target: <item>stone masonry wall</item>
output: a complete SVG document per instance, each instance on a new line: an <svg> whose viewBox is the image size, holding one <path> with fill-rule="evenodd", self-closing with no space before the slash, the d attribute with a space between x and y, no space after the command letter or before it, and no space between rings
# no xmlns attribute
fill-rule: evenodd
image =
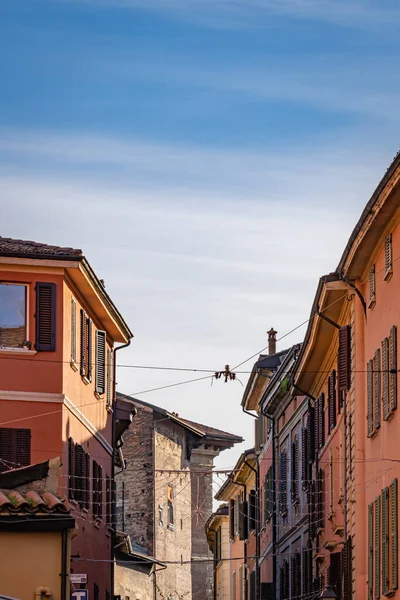
<svg viewBox="0 0 400 600"><path fill-rule="evenodd" d="M184 429L168 420L160 419L155 423L155 511L156 517L155 540L155 550L157 559L161 561L171 561L177 564L168 564L167 569L156 572L156 600L192 600L191 569L190 563L191 557L191 481L186 445L187 435ZM168 525L168 484L173 485L174 501L174 525Z"/></svg>
<svg viewBox="0 0 400 600"><path fill-rule="evenodd" d="M218 452L211 448L200 447L192 451L190 463L192 473L191 478L192 500L192 581L192 600L213 600L213 561L205 561L212 558L205 533L205 524L213 511L213 498L212 477L213 461Z"/></svg>
<svg viewBox="0 0 400 600"><path fill-rule="evenodd" d="M123 455L127 462L127 467L121 474L116 476L117 529L122 530L123 480L125 485L125 532L131 536L132 541L153 556L154 551L153 537L154 517L154 504L153 500L154 488L153 455L153 411L137 404L138 411L128 431L124 433Z"/></svg>

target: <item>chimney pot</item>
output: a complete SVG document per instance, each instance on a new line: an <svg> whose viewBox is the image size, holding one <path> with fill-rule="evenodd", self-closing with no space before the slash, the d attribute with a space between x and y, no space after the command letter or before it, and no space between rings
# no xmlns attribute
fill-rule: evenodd
<svg viewBox="0 0 400 600"><path fill-rule="evenodd" d="M273 327L267 332L268 336L268 355L272 355L276 353L276 339L277 331L275 331Z"/></svg>

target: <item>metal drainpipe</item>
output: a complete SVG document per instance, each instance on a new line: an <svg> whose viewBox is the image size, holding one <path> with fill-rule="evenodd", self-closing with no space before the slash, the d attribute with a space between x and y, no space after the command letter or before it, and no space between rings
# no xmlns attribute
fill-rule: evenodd
<svg viewBox="0 0 400 600"><path fill-rule="evenodd" d="M261 514L258 509L259 489L259 465L257 460L257 469L254 469L245 459L244 463L255 473L256 479L256 517L255 521L256 545L256 598L257 600L259 597L260 584L259 569L260 544L259 533L259 527L260 523L259 516Z"/></svg>
<svg viewBox="0 0 400 600"><path fill-rule="evenodd" d="M113 351L114 356L113 367L113 403L112 410L113 408L112 417L112 452L113 450L112 458L111 471L112 493L112 523L111 548L111 598L113 598L115 590L114 589L114 573L115 569L114 564L114 551L115 541L116 519L116 493L115 470L115 455L114 457L116 443L115 438L115 429L116 385L116 352L131 345L131 339L126 343L115 348Z"/></svg>
<svg viewBox="0 0 400 600"><path fill-rule="evenodd" d="M62 531L62 559L61 582L61 600L67 600L66 590L67 590L68 567L67 560L68 533L68 530L64 529Z"/></svg>

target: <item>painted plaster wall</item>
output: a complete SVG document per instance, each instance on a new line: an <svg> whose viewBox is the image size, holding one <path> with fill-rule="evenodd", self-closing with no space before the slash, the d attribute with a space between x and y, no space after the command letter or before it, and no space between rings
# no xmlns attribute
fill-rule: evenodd
<svg viewBox="0 0 400 600"><path fill-rule="evenodd" d="M153 600L153 575L148 575L148 570L138 566L132 566L116 564L115 567L115 595L120 595L122 600L128 598L131 600Z"/></svg>

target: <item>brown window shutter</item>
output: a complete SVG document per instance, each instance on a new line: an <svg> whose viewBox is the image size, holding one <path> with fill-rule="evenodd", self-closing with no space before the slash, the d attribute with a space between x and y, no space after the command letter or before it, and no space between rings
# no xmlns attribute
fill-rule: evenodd
<svg viewBox="0 0 400 600"><path fill-rule="evenodd" d="M97 486L98 496L98 515L101 519L102 518L103 514L103 470L101 465L98 465L98 482Z"/></svg>
<svg viewBox="0 0 400 600"><path fill-rule="evenodd" d="M81 445L75 444L75 485L76 489L75 494L75 498L81 506L84 506L85 500L85 453Z"/></svg>
<svg viewBox="0 0 400 600"><path fill-rule="evenodd" d="M318 430L319 428L319 449L323 448L325 441L325 395L322 393L319 399L319 411L318 415L319 423Z"/></svg>
<svg viewBox="0 0 400 600"><path fill-rule="evenodd" d="M314 440L315 432L315 411L314 407L310 407L308 412L307 419L307 454L309 462L314 462L315 454L315 444Z"/></svg>
<svg viewBox="0 0 400 600"><path fill-rule="evenodd" d="M385 487L382 491L381 499L382 507L382 581L382 594L387 595L389 588L389 514L389 488Z"/></svg>
<svg viewBox="0 0 400 600"><path fill-rule="evenodd" d="M111 513L112 508L111 487L111 481L109 476L106 476L106 523L109 527L111 524Z"/></svg>
<svg viewBox="0 0 400 600"><path fill-rule="evenodd" d="M329 404L330 420L330 430L336 426L336 416L337 412L336 399L336 372L337 371L333 370L330 376L329 381L329 392L330 400Z"/></svg>
<svg viewBox="0 0 400 600"><path fill-rule="evenodd" d="M95 385L95 390L98 394L102 395L105 393L106 375L105 371L106 367L106 332L98 330L96 332L96 362Z"/></svg>
<svg viewBox="0 0 400 600"><path fill-rule="evenodd" d="M107 383L106 400L107 406L111 406L112 402L112 352L110 348L107 348Z"/></svg>
<svg viewBox="0 0 400 600"><path fill-rule="evenodd" d="M375 353L373 365L374 369L374 425L375 429L379 429L381 422L381 369L380 348Z"/></svg>
<svg viewBox="0 0 400 600"><path fill-rule="evenodd" d="M390 414L389 409L389 342L388 338L384 338L381 345L382 365L382 394L383 416L383 420L387 420Z"/></svg>
<svg viewBox="0 0 400 600"><path fill-rule="evenodd" d="M51 283L36 282L36 342L35 346L37 351L41 351L52 352L56 350L56 285Z"/></svg>
<svg viewBox="0 0 400 600"><path fill-rule="evenodd" d="M76 302L74 298L72 298L71 301L71 355L70 359L71 363L75 364L76 362Z"/></svg>
<svg viewBox="0 0 400 600"><path fill-rule="evenodd" d="M93 461L92 468L92 509L93 515L95 518L98 514L98 493L97 489L98 481L98 465L96 461Z"/></svg>
<svg viewBox="0 0 400 600"><path fill-rule="evenodd" d="M68 462L69 484L69 498L74 500L75 494L75 445L71 436L68 440Z"/></svg>
<svg viewBox="0 0 400 600"><path fill-rule="evenodd" d="M373 265L370 270L369 277L369 304L372 304L375 300L375 265Z"/></svg>
<svg viewBox="0 0 400 600"><path fill-rule="evenodd" d="M374 504L370 503L368 507L368 576L367 580L368 590L368 600L373 600L373 582L374 554Z"/></svg>
<svg viewBox="0 0 400 600"><path fill-rule="evenodd" d="M230 541L234 540L235 536L234 515L235 502L232 498L229 502L229 525Z"/></svg>
<svg viewBox="0 0 400 600"><path fill-rule="evenodd" d="M320 418L319 414L320 412L320 398L317 398L315 402L314 415L314 459L317 460L319 451L320 436L319 432Z"/></svg>
<svg viewBox="0 0 400 600"><path fill-rule="evenodd" d="M87 377L90 382L92 381L93 361L93 323L90 317L87 321Z"/></svg>
<svg viewBox="0 0 400 600"><path fill-rule="evenodd" d="M283 516L287 513L287 459L286 452L282 452L280 456L280 511Z"/></svg>
<svg viewBox="0 0 400 600"><path fill-rule="evenodd" d="M338 362L338 386L340 391L348 391L350 387L351 371L351 341L350 326L346 325L339 328L339 339Z"/></svg>
<svg viewBox="0 0 400 600"><path fill-rule="evenodd" d="M375 535L374 556L375 560L374 571L375 576L374 581L375 581L374 590L374 598L379 599L381 595L380 582L380 551L381 529L381 500L379 495L375 500L374 507Z"/></svg>
<svg viewBox="0 0 400 600"><path fill-rule="evenodd" d="M316 535L316 523L317 519L316 508L316 485L314 480L310 484L308 493L309 515L309 534L311 539L314 539Z"/></svg>
<svg viewBox="0 0 400 600"><path fill-rule="evenodd" d="M0 428L0 472L6 471L11 469L15 467L13 459L13 437L11 428Z"/></svg>
<svg viewBox="0 0 400 600"><path fill-rule="evenodd" d="M396 477L390 485L391 497L391 546L391 556L392 560L391 567L391 586L393 590L398 589L398 480Z"/></svg>
<svg viewBox="0 0 400 600"><path fill-rule="evenodd" d="M348 537L344 544L342 552L343 579L343 600L352 600L352 538Z"/></svg>
<svg viewBox="0 0 400 600"><path fill-rule="evenodd" d="M390 233L386 238L385 241L385 277L392 269L392 237Z"/></svg>
<svg viewBox="0 0 400 600"><path fill-rule="evenodd" d="M16 440L15 444L16 452L15 461L18 465L25 466L30 465L30 449L31 431L28 429L15 429L14 433Z"/></svg>
<svg viewBox="0 0 400 600"><path fill-rule="evenodd" d="M316 489L317 519L317 529L324 529L324 507L325 503L324 494L324 471L320 468L317 473Z"/></svg>
<svg viewBox="0 0 400 600"><path fill-rule="evenodd" d="M336 594L339 599L342 596L341 591L341 552L335 552L330 555L330 562L328 572L328 582L332 587Z"/></svg>
<svg viewBox="0 0 400 600"><path fill-rule="evenodd" d="M80 373L82 377L87 376L87 320L86 313L82 308L80 311Z"/></svg>
<svg viewBox="0 0 400 600"><path fill-rule="evenodd" d="M87 510L89 510L90 506L90 456L87 452L84 455L84 472L85 470L84 477L84 505Z"/></svg>
<svg viewBox="0 0 400 600"><path fill-rule="evenodd" d="M373 361L369 360L367 364L367 422L368 424L367 428L367 432L368 438L372 436L374 432L374 426L373 403Z"/></svg>
<svg viewBox="0 0 400 600"><path fill-rule="evenodd" d="M389 339L389 368L390 372L389 377L389 391L390 407L390 411L394 411L397 407L397 342L397 327L393 326L391 329Z"/></svg>
<svg viewBox="0 0 400 600"><path fill-rule="evenodd" d="M302 467L302 486L303 490L307 489L308 481L309 478L308 473L309 462L308 459L308 432L306 428L302 428L301 432L301 436L302 442L301 441L302 455L301 463Z"/></svg>

